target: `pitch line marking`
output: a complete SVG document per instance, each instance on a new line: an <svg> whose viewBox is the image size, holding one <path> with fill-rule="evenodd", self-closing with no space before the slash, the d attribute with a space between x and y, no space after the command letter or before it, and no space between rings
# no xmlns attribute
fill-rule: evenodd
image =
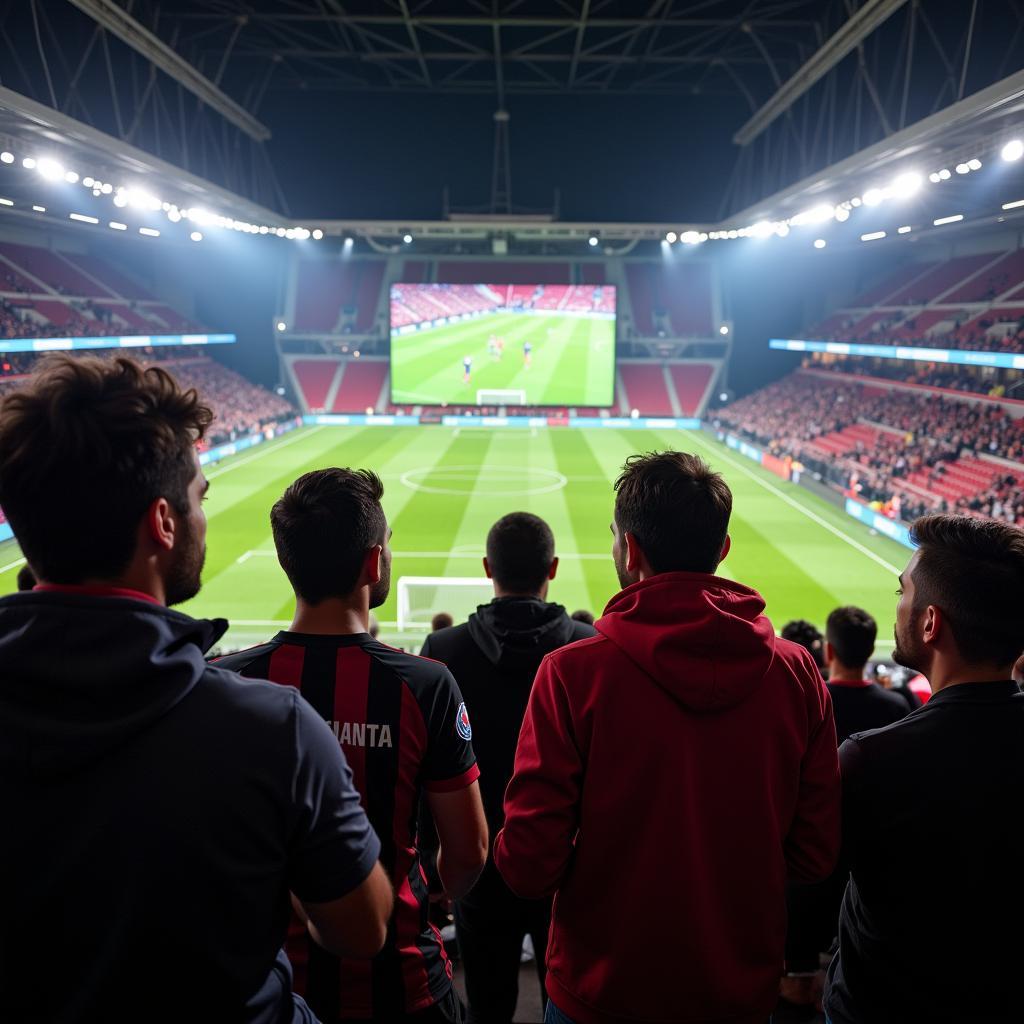
<svg viewBox="0 0 1024 1024"><path fill-rule="evenodd" d="M474 495L480 486L484 486L488 496L527 496L545 494L563 489L568 482L567 477L556 471L539 467L519 466L490 466L470 465L448 466L443 465L409 470L401 475L400 482L411 490L438 495L467 496ZM437 479L453 482L464 482L473 484L469 489L461 489L431 486L422 482L423 479ZM496 489L491 484L511 484L521 482L523 487Z"/></svg>
<svg viewBox="0 0 1024 1024"><path fill-rule="evenodd" d="M12 569L20 566L26 564L27 558L21 557L1 567L0 568L0 574L4 573Z"/></svg>
<svg viewBox="0 0 1024 1024"><path fill-rule="evenodd" d="M694 432L693 439L705 449L742 472L760 486L776 496L795 509L897 577L903 571L876 554L784 492L767 481L763 480L739 462L719 451Z"/></svg>
<svg viewBox="0 0 1024 1024"><path fill-rule="evenodd" d="M312 436L326 428L322 424L307 431L300 429L298 434L283 440L278 443L268 442L256 452L206 474L206 480L212 480L224 474L258 459L267 454L281 450L286 447L301 440Z"/></svg>

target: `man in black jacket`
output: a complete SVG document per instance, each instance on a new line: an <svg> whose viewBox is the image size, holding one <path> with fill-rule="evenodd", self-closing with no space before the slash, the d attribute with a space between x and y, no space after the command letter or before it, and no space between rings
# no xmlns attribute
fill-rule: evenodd
<svg viewBox="0 0 1024 1024"><path fill-rule="evenodd" d="M1024 647L1024 531L1000 522L964 516L933 515L918 520L911 531L918 549L900 578L901 594L896 613L894 660L926 675L933 693L928 703L892 726L852 735L840 749L843 784L843 861L851 869L839 923L839 951L829 969L824 1011L833 1024L885 1024L908 1021L1001 1023L1022 1018L1019 967L1023 955L1024 885L1018 867L1024 858L1024 697L1011 675ZM914 865L912 886L901 866Z"/></svg>
<svg viewBox="0 0 1024 1024"><path fill-rule="evenodd" d="M546 654L566 644L595 634L593 627L570 619L562 605L546 602L549 581L555 578L558 565L552 532L545 521L530 513L516 512L502 517L488 532L484 570L494 584L495 600L479 607L466 623L429 634L420 654L446 663L460 686L473 726L473 741L481 771L480 784L490 835L495 837L504 823L503 796L512 773L518 736L537 667ZM512 1020L517 1003L520 956L524 935L532 936L542 993L544 989L544 959L550 915L550 900L522 900L509 891L490 858L477 885L456 904L456 930L464 963L470 1023L503 1024Z"/></svg>
<svg viewBox="0 0 1024 1024"><path fill-rule="evenodd" d="M380 844L360 806L350 770L331 730L293 689L255 682L206 664L202 654L225 633L226 621L196 620L168 608L198 592L207 530L202 504L207 487L194 447L213 417L194 390L183 391L166 371L124 359L57 357L0 405L0 502L39 581L32 591L0 598L0 802L6 817L0 848L0 1016L6 1021L129 1022L233 1021L248 1024L311 1024L314 1015L291 991L291 968L280 952L294 895L313 938L337 953L370 958L384 943L392 902L391 886L378 863Z"/></svg>

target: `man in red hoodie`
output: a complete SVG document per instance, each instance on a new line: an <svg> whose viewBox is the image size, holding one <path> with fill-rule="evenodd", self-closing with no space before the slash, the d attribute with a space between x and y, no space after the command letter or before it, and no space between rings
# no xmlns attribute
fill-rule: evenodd
<svg viewBox="0 0 1024 1024"><path fill-rule="evenodd" d="M595 625L599 634L551 653L542 661L530 698L505 803L506 821L494 845L495 864L511 889L526 899L556 894L548 950L548 1023L699 1022L706 1024L765 1024L774 1008L785 946L785 880L818 881L830 875L839 851L840 780L830 697L810 654L793 642L777 639L758 593L714 574L729 549L728 525L733 497L724 479L694 455L669 452L630 457L616 483L612 554L622 588Z"/></svg>

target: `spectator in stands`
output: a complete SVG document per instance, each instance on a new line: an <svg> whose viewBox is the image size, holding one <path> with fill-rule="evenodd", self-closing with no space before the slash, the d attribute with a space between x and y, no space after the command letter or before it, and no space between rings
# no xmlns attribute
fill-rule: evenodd
<svg viewBox="0 0 1024 1024"><path fill-rule="evenodd" d="M36 585L37 581L35 574L29 565L25 564L21 568L17 574L16 581L17 591L22 592L33 590Z"/></svg>
<svg viewBox="0 0 1024 1024"><path fill-rule="evenodd" d="M824 652L838 742L842 742L855 732L886 726L905 717L910 709L902 697L885 689L866 675L867 665L874 651L877 627L872 616L860 608L848 606L837 608L829 615L826 626ZM838 869L829 880L813 885L790 884L787 891L788 920L786 954L787 979L783 984L782 993L793 1002L812 1001L801 998L801 992L809 992L816 1000L821 994L824 975L818 971L820 955L830 950L837 931L839 910L847 875Z"/></svg>
<svg viewBox="0 0 1024 1024"><path fill-rule="evenodd" d="M478 609L466 623L429 634L420 653L445 663L459 682L474 724L475 745L481 764L481 786L489 831L495 836L504 823L503 799L513 768L516 744L533 681L543 656L565 644L594 635L593 628L571 620L561 605L546 601L548 587L558 568L553 532L545 521L527 512L514 512L501 517L488 532L484 570L494 586L495 599ZM510 1024L516 1009L520 955L525 934L532 938L542 992L544 985L544 954L550 922L551 898L520 899L505 885L490 858L477 885L456 903L455 920L460 952L464 962L470 1024Z"/></svg>
<svg viewBox="0 0 1024 1024"><path fill-rule="evenodd" d="M339 743L354 767L355 782L374 828L382 840L381 860L398 895L386 943L370 968L321 954L294 926L287 946L291 959L304 967L304 993L323 1024L346 1020L460 1022L463 1007L451 984L451 968L436 931L427 924L428 894L422 873L416 834L416 810L425 795L439 835L438 873L449 896L462 897L476 881L487 857L488 839L467 710L451 672L438 663L397 651L370 638L367 631L370 610L383 604L390 590L390 532L381 504L383 485L372 471L329 468L307 473L290 485L271 511L271 524L279 561L295 592L296 610L291 629L277 634L269 643L221 660L219 665L297 688L332 727Z"/></svg>
<svg viewBox="0 0 1024 1024"><path fill-rule="evenodd" d="M451 627L455 623L453 618L448 612L438 612L431 618L431 632L434 632Z"/></svg>
<svg viewBox="0 0 1024 1024"><path fill-rule="evenodd" d="M827 619L825 638L825 658L828 670L828 687L832 700L838 742L842 743L853 733L886 726L903 718L907 713L907 703L898 696L889 692L866 675L867 664L874 652L877 626L872 616L862 609L851 606L836 608Z"/></svg>
<svg viewBox="0 0 1024 1024"><path fill-rule="evenodd" d="M841 911L839 951L830 968L824 1007L833 1024L885 1021L1010 1021L1021 1017L1019 966L1024 947L1019 924L1024 917L1024 883L1015 868L1024 857L1024 820L1019 813L1024 775L1024 696L1011 677L1024 645L1024 531L1000 523L959 516L929 516L915 522L912 535L918 547L901 577L901 594L896 613L896 661L924 673L934 694L926 705L897 724L852 736L842 747L844 862L852 872ZM896 865L914 865L912 886Z"/></svg>
<svg viewBox="0 0 1024 1024"><path fill-rule="evenodd" d="M572 613L570 617L576 621L589 625L593 625L595 620L593 613L585 609L578 609Z"/></svg>
<svg viewBox="0 0 1024 1024"><path fill-rule="evenodd" d="M235 675L207 665L202 654L224 631L226 622L197 620L167 609L198 592L205 551L204 480L194 448L213 416L193 392L182 392L166 372L122 359L107 361L53 356L30 385L5 398L0 409L0 502L40 582L35 591L0 598L0 796L9 824L0 851L0 876L7 881L0 924L0 1000L6 1020L206 1021L313 1021L307 1006L292 996L290 967L281 955L291 890L307 914L311 934L337 953L370 957L383 943L393 896L377 860L380 845L359 805L347 765L330 731L294 694L260 681L243 686Z"/></svg>
<svg viewBox="0 0 1024 1024"><path fill-rule="evenodd" d="M496 865L511 889L526 899L556 894L548 956L548 1021L693 1021L767 1019L775 1004L785 931L784 878L813 881L828 877L838 854L840 785L830 698L810 655L799 646L776 637L757 592L713 574L728 551L732 495L723 478L694 455L669 452L631 456L616 483L612 554L622 588L596 623L598 635L545 656L532 689L505 804L506 823L493 848Z"/></svg>
<svg viewBox="0 0 1024 1024"><path fill-rule="evenodd" d="M824 654L824 638L821 632L809 621L800 619L788 622L782 629L780 634L782 638L798 644L810 653L820 671L824 671L826 666Z"/></svg>

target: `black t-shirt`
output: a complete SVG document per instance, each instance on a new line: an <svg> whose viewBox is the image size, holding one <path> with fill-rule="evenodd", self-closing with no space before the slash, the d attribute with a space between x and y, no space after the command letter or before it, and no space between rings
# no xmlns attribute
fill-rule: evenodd
<svg viewBox="0 0 1024 1024"><path fill-rule="evenodd" d="M954 685L936 692L927 704L892 726L852 736L840 749L843 783L843 859L852 873L841 910L839 951L830 967L825 999L826 1015L836 1024L906 1024L912 1022L1005 1024L1023 1018L1019 965L1024 958L1024 814L1024 696L1012 680Z"/></svg>
<svg viewBox="0 0 1024 1024"><path fill-rule="evenodd" d="M907 703L899 696L886 690L876 682L866 680L855 682L833 681L826 683L831 695L838 742L840 745L853 734L883 727L904 718L909 712Z"/></svg>

